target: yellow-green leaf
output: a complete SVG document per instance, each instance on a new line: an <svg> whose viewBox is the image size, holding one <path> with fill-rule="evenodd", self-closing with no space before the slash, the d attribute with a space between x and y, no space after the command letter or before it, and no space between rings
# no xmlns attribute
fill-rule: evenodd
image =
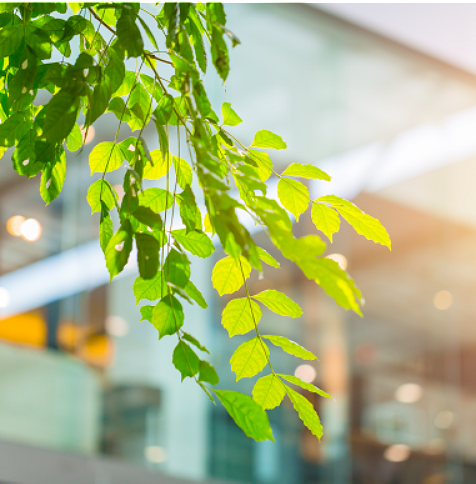
<svg viewBox="0 0 476 484"><path fill-rule="evenodd" d="M287 393L295 409L298 413L300 418L308 429L320 440L323 433L322 426L319 417L312 404L303 396L287 386Z"/></svg>
<svg viewBox="0 0 476 484"><path fill-rule="evenodd" d="M236 374L236 379L237 381L245 377L253 377L263 369L268 360L269 354L269 350L264 342L260 338L256 337L241 344L235 351L230 360L231 368Z"/></svg>
<svg viewBox="0 0 476 484"><path fill-rule="evenodd" d="M214 246L212 242L206 234L200 231L188 231L185 229L178 230L175 230L171 232L176 241L186 250L202 258L208 258L214 251Z"/></svg>
<svg viewBox="0 0 476 484"><path fill-rule="evenodd" d="M145 190L139 194L139 204L142 206L149 207L153 211L157 213L164 211L169 208L171 208L174 202L174 199L172 194L163 189L153 187Z"/></svg>
<svg viewBox="0 0 476 484"><path fill-rule="evenodd" d="M319 203L313 203L311 210L311 217L313 222L318 230L322 231L329 239L332 243L333 235L339 231L340 227L340 218L337 212L332 208L326 205Z"/></svg>
<svg viewBox="0 0 476 484"><path fill-rule="evenodd" d="M260 260L273 267L278 268L280 267L280 264L270 254L260 247L257 247L258 257L259 255Z"/></svg>
<svg viewBox="0 0 476 484"><path fill-rule="evenodd" d="M223 103L221 108L223 119L223 125L234 126L239 125L242 121L242 120L231 107L231 103L226 102L224 103Z"/></svg>
<svg viewBox="0 0 476 484"><path fill-rule="evenodd" d="M275 375L271 374L258 379L253 388L252 393L254 401L260 405L264 409L272 409L280 405L286 393L285 385Z"/></svg>
<svg viewBox="0 0 476 484"><path fill-rule="evenodd" d="M331 177L326 173L314 165L306 164L293 163L288 166L282 174L283 175L306 178L311 179L317 179L321 180L330 181Z"/></svg>
<svg viewBox="0 0 476 484"><path fill-rule="evenodd" d="M301 214L307 209L310 199L308 187L296 180L286 178L278 181L278 196L283 206L295 216L298 222Z"/></svg>
<svg viewBox="0 0 476 484"><path fill-rule="evenodd" d="M173 156L173 161L178 185L185 190L187 186L191 185L193 177L193 173L191 168L188 162L184 159Z"/></svg>
<svg viewBox="0 0 476 484"><path fill-rule="evenodd" d="M150 162L145 165L143 172L143 178L150 180L157 180L166 175L170 168L171 162L171 158L168 159L163 157L160 150L155 150L150 153L152 159L153 165Z"/></svg>
<svg viewBox="0 0 476 484"><path fill-rule="evenodd" d="M122 271L128 260L132 247L132 228L129 220L126 219L120 227L119 229L110 240L105 250L106 264L110 274L111 279Z"/></svg>
<svg viewBox="0 0 476 484"><path fill-rule="evenodd" d="M219 382L219 378L215 368L206 361L201 360L199 370L199 381L210 383L212 385L217 385Z"/></svg>
<svg viewBox="0 0 476 484"><path fill-rule="evenodd" d="M297 357L308 360L314 360L318 358L311 352L307 350L303 347L297 343L283 336L268 335L264 335L261 337L267 339L270 341L276 346L280 347L286 352Z"/></svg>
<svg viewBox="0 0 476 484"><path fill-rule="evenodd" d="M275 134L270 131L265 130L261 130L256 133L251 147L265 148L269 148L279 150L286 149L287 146L280 136Z"/></svg>
<svg viewBox="0 0 476 484"><path fill-rule="evenodd" d="M165 296L169 292L165 280L165 276L163 271L159 271L153 279L144 279L141 277L137 277L134 282L133 287L133 291L136 298L136 304L145 299L148 300L153 301Z"/></svg>
<svg viewBox="0 0 476 484"><path fill-rule="evenodd" d="M248 154L249 154L252 160L259 166L257 167L259 176L262 181L266 181L272 173L273 165L270 157L268 153L260 151L254 150L249 150Z"/></svg>
<svg viewBox="0 0 476 484"><path fill-rule="evenodd" d="M224 309L222 315L221 323L228 332L229 336L231 337L238 334L244 334L254 329L259 322L262 314L258 304L256 302L248 300L248 298L238 298L229 302Z"/></svg>
<svg viewBox="0 0 476 484"><path fill-rule="evenodd" d="M258 441L269 440L274 441L272 431L267 414L251 397L235 391L215 390L214 392L235 422L244 432L249 437Z"/></svg>
<svg viewBox="0 0 476 484"><path fill-rule="evenodd" d="M113 171L119 168L124 160L124 156L119 146L112 142L102 142L95 146L89 157L89 161L91 172L91 174L98 172L100 173Z"/></svg>
<svg viewBox="0 0 476 484"><path fill-rule="evenodd" d="M304 389L317 394L323 397L328 398L332 398L332 396L310 383L305 382L297 377L290 375L278 374L276 375Z"/></svg>
<svg viewBox="0 0 476 484"><path fill-rule="evenodd" d="M256 295L252 296L255 299L263 303L269 309L278 314L285 316L289 316L293 318L300 317L302 314L302 310L297 303L281 292L276 290L266 290Z"/></svg>
<svg viewBox="0 0 476 484"><path fill-rule="evenodd" d="M250 275L251 271L251 267L248 261L241 256L238 260L230 256L227 256L216 263L212 273L212 284L221 296L225 294L230 294L241 288L245 281Z"/></svg>

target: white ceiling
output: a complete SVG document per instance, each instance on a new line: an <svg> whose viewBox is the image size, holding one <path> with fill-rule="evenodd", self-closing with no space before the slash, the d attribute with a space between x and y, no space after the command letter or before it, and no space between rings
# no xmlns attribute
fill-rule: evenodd
<svg viewBox="0 0 476 484"><path fill-rule="evenodd" d="M401 3L388 3L384 4L370 3L340 3L326 4L322 3L314 6L349 21L453 65L476 74L476 3L421 3L417 4Z"/></svg>

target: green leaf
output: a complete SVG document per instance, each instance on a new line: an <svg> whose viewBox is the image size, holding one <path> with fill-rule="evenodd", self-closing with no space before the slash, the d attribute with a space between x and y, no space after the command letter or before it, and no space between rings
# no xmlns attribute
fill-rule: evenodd
<svg viewBox="0 0 476 484"><path fill-rule="evenodd" d="M306 427L320 440L323 433L322 425L321 425L319 417L314 408L312 404L303 396L297 392L288 387L287 388L287 393L295 409L298 413L300 418L303 422Z"/></svg>
<svg viewBox="0 0 476 484"><path fill-rule="evenodd" d="M105 255L107 246L112 237L114 232L113 228L113 224L111 219L107 208L104 203L101 203L101 207L100 230L100 245L103 252Z"/></svg>
<svg viewBox="0 0 476 484"><path fill-rule="evenodd" d="M139 204L142 206L148 207L154 212L159 213L164 211L167 209L172 207L174 200L172 194L163 189L153 187L145 190L139 194Z"/></svg>
<svg viewBox="0 0 476 484"><path fill-rule="evenodd" d="M170 168L171 160L166 158L163 158L160 150L155 150L150 153L152 159L153 165L148 163L144 168L143 177L144 179L153 180L158 180L163 176L167 174Z"/></svg>
<svg viewBox="0 0 476 484"><path fill-rule="evenodd" d="M308 360L314 360L318 358L315 355L301 346L295 342L290 340L286 337L282 336L267 335L263 335L262 338L268 339L270 341L276 346L280 347L286 352L297 357Z"/></svg>
<svg viewBox="0 0 476 484"><path fill-rule="evenodd" d="M236 379L237 381L245 377L253 377L265 367L269 357L269 350L264 342L259 337L255 337L243 343L236 349L230 360L231 370L236 373Z"/></svg>
<svg viewBox="0 0 476 484"><path fill-rule="evenodd" d="M119 146L112 142L102 142L95 146L89 156L89 160L91 175L96 172L100 173L113 171L119 168L124 160L124 156Z"/></svg>
<svg viewBox="0 0 476 484"><path fill-rule="evenodd" d="M162 219L159 214L153 212L149 207L139 206L133 211L132 216L140 222L150 228L154 230L162 230Z"/></svg>
<svg viewBox="0 0 476 484"><path fill-rule="evenodd" d="M176 194L176 200L180 207L180 214L182 221L186 227L188 231L201 230L202 226L202 222L200 210L196 204L194 194L190 186L187 186L180 194Z"/></svg>
<svg viewBox="0 0 476 484"><path fill-rule="evenodd" d="M156 123L159 125L166 125L168 122L172 113L174 104L174 100L172 96L167 94L162 97L154 111L154 115L156 119Z"/></svg>
<svg viewBox="0 0 476 484"><path fill-rule="evenodd" d="M135 236L138 252L138 264L140 276L145 279L151 280L157 273L159 262L159 243L157 239L150 235L146 234L135 234Z"/></svg>
<svg viewBox="0 0 476 484"><path fill-rule="evenodd" d="M235 422L243 431L247 436L258 441L269 440L274 441L272 431L267 414L252 398L248 396L235 391L215 390L214 392Z"/></svg>
<svg viewBox="0 0 476 484"><path fill-rule="evenodd" d="M212 385L217 385L219 382L219 378L215 368L206 361L200 360L199 377L199 381L210 383Z"/></svg>
<svg viewBox="0 0 476 484"><path fill-rule="evenodd" d="M296 377L291 375L278 374L276 375L294 384L299 386L304 389L317 394L323 397L328 398L332 398L332 396L310 383L304 381Z"/></svg>
<svg viewBox="0 0 476 484"><path fill-rule="evenodd" d="M145 305L140 308L141 316L142 316L140 320L141 321L146 320L150 322L152 318L152 314L154 307L154 306L149 305Z"/></svg>
<svg viewBox="0 0 476 484"><path fill-rule="evenodd" d="M178 184L184 191L187 186L191 185L193 177L193 173L191 168L187 161L183 159L173 156L173 161Z"/></svg>
<svg viewBox="0 0 476 484"><path fill-rule="evenodd" d="M73 126L73 127L66 139L66 145L69 151L73 152L76 151L81 148L82 144L82 135L81 131L79 127L75 122Z"/></svg>
<svg viewBox="0 0 476 484"><path fill-rule="evenodd" d="M253 388L252 393L254 401L264 409L272 409L280 405L286 393L285 386L275 375L271 374L258 379Z"/></svg>
<svg viewBox="0 0 476 484"><path fill-rule="evenodd" d="M126 219L121 225L119 229L110 240L106 248L105 254L106 260L106 265L110 274L111 279L122 271L128 260L132 247L132 228L129 220Z"/></svg>
<svg viewBox="0 0 476 484"><path fill-rule="evenodd" d="M140 31L135 22L135 16L132 11L125 9L125 8L121 10L121 15L116 25L116 34L123 48L126 50L129 57L138 57L143 53L144 45Z"/></svg>
<svg viewBox="0 0 476 484"><path fill-rule="evenodd" d="M278 314L285 316L289 316L293 318L300 317L302 314L302 310L297 303L284 294L276 290L265 290L256 295L252 296L255 299L263 303L269 309Z"/></svg>
<svg viewBox="0 0 476 484"><path fill-rule="evenodd" d="M210 354L210 353L207 348L200 344L200 343L196 338L189 334L185 332L182 333L182 338L195 346L202 351L206 352L206 353Z"/></svg>
<svg viewBox="0 0 476 484"><path fill-rule="evenodd" d="M298 222L300 215L306 211L310 200L309 191L307 187L299 181L291 179L280 179L278 183L278 196L283 206L295 216Z"/></svg>
<svg viewBox="0 0 476 484"><path fill-rule="evenodd" d="M182 306L178 300L173 296L169 294L160 300L153 310L151 322L159 332L159 339L167 335L172 335L182 327L184 323L184 316Z"/></svg>
<svg viewBox="0 0 476 484"><path fill-rule="evenodd" d="M223 125L234 126L239 125L242 121L242 120L231 107L230 103L224 102L226 103L223 103L221 108L223 120Z"/></svg>
<svg viewBox="0 0 476 484"><path fill-rule="evenodd" d="M324 204L313 202L311 210L311 218L317 229L321 231L329 238L330 242L334 241L333 240L333 235L339 231L340 227L340 219L338 213L332 208Z"/></svg>
<svg viewBox="0 0 476 484"><path fill-rule="evenodd" d="M288 166L282 174L283 175L312 179L316 179L321 180L330 181L331 177L326 173L315 166L314 165L306 164L293 163Z"/></svg>
<svg viewBox="0 0 476 484"><path fill-rule="evenodd" d="M270 254L260 247L257 247L257 251L260 259L267 264L273 267L278 268L280 267L280 265Z"/></svg>
<svg viewBox="0 0 476 484"><path fill-rule="evenodd" d="M202 258L208 258L214 251L214 246L212 242L206 234L200 231L189 231L188 234L186 229L181 229L170 232L177 242L179 242L182 247L193 254Z"/></svg>
<svg viewBox="0 0 476 484"><path fill-rule="evenodd" d="M268 153L255 150L249 150L248 153L250 157L258 166L258 171L261 181L267 181L272 172L273 166L271 159Z"/></svg>
<svg viewBox="0 0 476 484"><path fill-rule="evenodd" d="M261 311L258 304L246 298L237 298L229 302L224 309L222 315L221 323L226 330L228 331L229 337L239 334L244 334L255 329L256 325L260 322L261 316Z"/></svg>
<svg viewBox="0 0 476 484"><path fill-rule="evenodd" d="M115 201L117 197L114 190L110 184L110 183L105 180L100 179L96 181L89 187L87 195L87 201L91 207L92 213L99 212L101 211L101 202L103 202L108 210L113 209L115 205Z"/></svg>
<svg viewBox="0 0 476 484"><path fill-rule="evenodd" d="M133 291L136 298L137 305L141 300L147 299L145 300L153 301L163 297L168 293L168 289L165 280L165 273L162 271L158 271L158 272L153 279L144 279L141 277L137 277L134 282L133 287Z"/></svg>
<svg viewBox="0 0 476 484"><path fill-rule="evenodd" d="M19 112L13 114L6 120L0 124L0 146L5 147L10 147L18 144L22 138L26 135L29 129L31 129L31 121L29 113L25 112Z"/></svg>
<svg viewBox="0 0 476 484"><path fill-rule="evenodd" d="M172 361L176 369L180 371L182 381L187 377L192 377L198 373L200 369L200 361L198 357L195 353L190 347L190 346L182 341L180 341L176 347L173 353L173 357Z"/></svg>
<svg viewBox="0 0 476 484"><path fill-rule="evenodd" d="M164 269L168 281L177 286L178 286L184 289L190 278L190 263L185 255L181 253L174 249L172 249L169 253L165 261L164 265Z"/></svg>
<svg viewBox="0 0 476 484"><path fill-rule="evenodd" d="M184 290L188 295L188 296L196 302L201 307L205 309L208 307L206 301L201 293L191 281L189 280L185 286Z"/></svg>
<svg viewBox="0 0 476 484"><path fill-rule="evenodd" d="M23 25L4 26L0 31L0 58L8 57L15 53L20 46L23 38L24 33L24 29Z"/></svg>
<svg viewBox="0 0 476 484"><path fill-rule="evenodd" d="M279 150L286 149L287 145L282 139L281 137L269 131L265 130L261 130L256 133L251 147L264 148L269 148Z"/></svg>
<svg viewBox="0 0 476 484"><path fill-rule="evenodd" d="M75 125L78 112L80 105L80 99L65 90L61 90L50 100L45 109L45 119L42 128L42 137L53 143L62 142L70 133Z"/></svg>
<svg viewBox="0 0 476 484"><path fill-rule="evenodd" d="M251 271L251 267L248 261L241 256L238 260L230 256L227 256L216 263L212 273L212 284L221 296L225 294L230 294L240 289L250 275Z"/></svg>
<svg viewBox="0 0 476 484"><path fill-rule="evenodd" d="M47 204L51 203L60 193L64 183L66 172L66 156L63 149L53 162L47 163L45 168L43 169L41 178L40 191L41 196L46 203Z"/></svg>

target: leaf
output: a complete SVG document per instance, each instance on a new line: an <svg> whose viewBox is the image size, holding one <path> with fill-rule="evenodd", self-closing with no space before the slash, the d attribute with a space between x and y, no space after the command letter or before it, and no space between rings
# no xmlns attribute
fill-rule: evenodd
<svg viewBox="0 0 476 484"><path fill-rule="evenodd" d="M187 344L180 340L173 353L172 361L176 369L180 371L182 381L187 377L192 377L198 373L200 369L200 361L198 357L192 349Z"/></svg>
<svg viewBox="0 0 476 484"><path fill-rule="evenodd" d="M283 206L295 216L298 222L301 214L304 213L308 206L310 200L309 191L307 187L299 181L291 179L280 179L278 183L278 196Z"/></svg>
<svg viewBox="0 0 476 484"><path fill-rule="evenodd" d="M243 343L236 349L230 360L231 370L236 373L236 380L247 377L253 377L265 367L269 357L269 350L264 342L259 337L255 337Z"/></svg>
<svg viewBox="0 0 476 484"><path fill-rule="evenodd" d="M210 383L212 385L217 385L219 382L219 378L215 368L206 361L200 360L199 377L199 381Z"/></svg>
<svg viewBox="0 0 476 484"><path fill-rule="evenodd" d="M73 127L66 139L66 145L69 151L73 152L76 151L81 148L82 144L82 136L81 131L79 127L76 123L74 123Z"/></svg>
<svg viewBox="0 0 476 484"><path fill-rule="evenodd" d="M191 185L193 177L193 173L191 168L189 164L183 159L173 156L173 161L178 184L184 191L187 186Z"/></svg>
<svg viewBox="0 0 476 484"><path fill-rule="evenodd" d="M333 240L333 235L339 231L340 227L340 218L337 212L332 208L324 204L313 202L311 209L311 218L317 229L321 231L328 237L331 243Z"/></svg>
<svg viewBox="0 0 476 484"><path fill-rule="evenodd" d="M206 234L200 231L189 231L188 234L186 229L181 229L170 232L177 242L179 242L182 247L193 254L202 258L208 258L214 251L214 246L212 242Z"/></svg>
<svg viewBox="0 0 476 484"><path fill-rule="evenodd" d="M23 25L16 25L3 27L0 31L0 58L8 57L15 53L16 50L20 47L24 34Z"/></svg>
<svg viewBox="0 0 476 484"><path fill-rule="evenodd" d="M174 249L172 249L169 253L165 261L164 266L164 270L166 275L167 281L184 289L190 278L190 263L185 255L181 253Z"/></svg>
<svg viewBox="0 0 476 484"><path fill-rule="evenodd" d="M135 23L135 15L130 11L125 8L121 10L121 15L116 24L116 34L123 48L126 50L129 57L138 57L143 53L144 46L141 34L139 29Z"/></svg>
<svg viewBox="0 0 476 484"><path fill-rule="evenodd" d="M185 332L182 333L182 338L189 342L195 346L202 351L206 352L206 353L210 354L210 353L206 347L202 346L196 338L189 334Z"/></svg>
<svg viewBox="0 0 476 484"><path fill-rule="evenodd" d="M103 252L105 255L107 246L114 233L113 224L106 206L103 202L101 205L100 232L100 245Z"/></svg>
<svg viewBox="0 0 476 484"><path fill-rule="evenodd" d="M10 117L0 124L0 146L5 147L10 147L18 144L22 138L26 135L29 129L31 129L31 121L29 113L25 112L18 112L11 115Z"/></svg>
<svg viewBox="0 0 476 484"><path fill-rule="evenodd" d="M45 168L43 169L41 178L40 191L41 196L48 206L60 193L64 183L66 172L66 157L63 150L60 155L58 155L55 161L47 163Z"/></svg>
<svg viewBox="0 0 476 484"><path fill-rule="evenodd" d="M264 409L272 409L280 405L286 393L285 385L275 375L271 374L258 379L253 388L252 393L254 401Z"/></svg>
<svg viewBox="0 0 476 484"><path fill-rule="evenodd" d="M75 125L78 112L80 105L80 99L65 90L61 90L50 100L45 109L45 119L42 128L42 137L53 143L61 142L69 135Z"/></svg>
<svg viewBox="0 0 476 484"><path fill-rule="evenodd" d="M257 251L260 259L267 264L273 267L278 268L280 267L280 265L270 254L260 247L257 247Z"/></svg>
<svg viewBox="0 0 476 484"><path fill-rule="evenodd" d="M239 298L229 301L223 310L221 323L226 330L228 331L229 337L239 334L244 334L254 329L261 319L261 311L258 304L246 298Z"/></svg>
<svg viewBox="0 0 476 484"><path fill-rule="evenodd" d="M286 337L282 336L266 335L262 335L262 338L268 339L270 341L276 346L280 347L286 352L294 356L304 359L309 360L314 360L318 358L315 355L301 346L295 342L290 340Z"/></svg>
<svg viewBox="0 0 476 484"><path fill-rule="evenodd" d="M274 441L270 424L266 412L250 397L235 391L215 390L214 392L235 422L243 431L247 436L258 441L269 440Z"/></svg>
<svg viewBox="0 0 476 484"><path fill-rule="evenodd" d="M157 180L168 173L171 163L170 159L163 158L160 150L155 150L150 153L152 159L153 165L149 163L145 165L143 175L143 179L153 180Z"/></svg>
<svg viewBox="0 0 476 484"><path fill-rule="evenodd" d="M152 279L144 279L141 277L137 277L134 282L133 287L133 291L136 298L136 304L145 299L152 301L156 300L163 297L168 293L168 289L165 280L165 275L163 271L159 271Z"/></svg>
<svg viewBox="0 0 476 484"><path fill-rule="evenodd" d="M159 339L167 335L172 335L182 327L184 323L184 316L182 306L178 300L173 296L169 294L162 298L154 308L152 314L152 318L151 322L159 332Z"/></svg>
<svg viewBox="0 0 476 484"><path fill-rule="evenodd" d="M168 122L172 113L174 104L174 100L172 96L166 93L161 99L153 113L156 119L156 123L159 125L166 125Z"/></svg>
<svg viewBox="0 0 476 484"><path fill-rule="evenodd" d="M293 318L300 317L302 314L302 310L297 303L284 294L276 290L265 290L256 295L252 296L255 299L263 303L269 309L278 314L285 316L289 316Z"/></svg>
<svg viewBox="0 0 476 484"><path fill-rule="evenodd" d="M160 213L165 210L172 207L174 200L172 194L163 189L153 187L145 190L139 194L139 204L142 206L148 207L154 212Z"/></svg>
<svg viewBox="0 0 476 484"><path fill-rule="evenodd" d="M202 226L202 222L200 210L196 204L195 197L192 190L190 186L186 186L186 187L180 194L176 194L176 200L180 207L180 216L182 220L188 231L201 230Z"/></svg>
<svg viewBox="0 0 476 484"><path fill-rule="evenodd" d="M101 211L101 202L103 202L108 210L114 209L116 197L114 190L110 184L110 183L105 180L100 179L96 181L89 187L87 195L87 201L91 207L92 213L99 212Z"/></svg>
<svg viewBox="0 0 476 484"><path fill-rule="evenodd" d="M154 307L154 306L149 305L145 305L140 308L141 316L142 316L140 320L141 321L146 320L150 322L152 318L152 314Z"/></svg>
<svg viewBox="0 0 476 484"><path fill-rule="evenodd" d="M205 309L208 307L206 301L201 293L191 281L189 280L185 286L184 290L188 295L192 299L201 307Z"/></svg>
<svg viewBox="0 0 476 484"><path fill-rule="evenodd" d="M355 230L359 234L370 240L385 246L391 249L391 240L386 230L378 219L374 218L360 210L349 209L348 207L336 207L340 214Z"/></svg>
<svg viewBox="0 0 476 484"><path fill-rule="evenodd" d="M317 394L326 398L332 398L332 396L310 383L304 381L294 376L281 374L276 375L294 384L299 386L304 389Z"/></svg>
<svg viewBox="0 0 476 484"><path fill-rule="evenodd" d="M136 243L138 251L138 264L140 276L144 279L150 280L157 274L159 263L159 243L157 239L150 235L138 233L140 234L135 234Z"/></svg>
<svg viewBox="0 0 476 484"><path fill-rule="evenodd" d="M229 255L216 263L212 272L212 284L221 296L225 294L230 294L238 290L244 284L246 279L250 276L251 271L251 267L248 261L241 256L240 255L239 261Z"/></svg>
<svg viewBox="0 0 476 484"><path fill-rule="evenodd" d="M281 137L269 131L265 130L261 130L256 133L253 141L250 147L265 148L269 148L279 150L286 149L287 145L282 139Z"/></svg>
<svg viewBox="0 0 476 484"><path fill-rule="evenodd" d="M119 146L112 142L102 142L95 146L90 154L89 159L91 174L98 172L98 173L109 172L113 171L119 168L124 160L124 156Z"/></svg>
<svg viewBox="0 0 476 484"><path fill-rule="evenodd" d="M273 170L273 165L270 157L268 153L255 150L249 150L248 153L250 157L258 166L258 171L261 181L267 181Z"/></svg>
<svg viewBox="0 0 476 484"><path fill-rule="evenodd" d="M326 173L315 166L310 164L305 164L293 163L288 166L282 174L283 175L313 179L329 181L331 180L331 177Z"/></svg>
<svg viewBox="0 0 476 484"><path fill-rule="evenodd" d="M303 396L297 392L288 387L287 388L287 393L295 409L298 413L300 418L308 429L320 440L323 433L322 425L321 425L319 417L314 408L312 404Z"/></svg>
<svg viewBox="0 0 476 484"><path fill-rule="evenodd" d="M230 103L224 102L226 103L223 103L221 108L223 120L223 125L234 126L239 125L242 121L242 120L231 107Z"/></svg>
<svg viewBox="0 0 476 484"><path fill-rule="evenodd" d="M132 228L129 220L126 219L121 225L119 229L110 240L106 248L105 254L106 260L106 265L110 274L111 279L122 271L128 260L132 247Z"/></svg>

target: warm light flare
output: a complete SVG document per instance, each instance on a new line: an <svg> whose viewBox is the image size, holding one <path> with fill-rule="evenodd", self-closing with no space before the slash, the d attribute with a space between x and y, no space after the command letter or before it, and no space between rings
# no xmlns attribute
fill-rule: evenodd
<svg viewBox="0 0 476 484"><path fill-rule="evenodd" d="M341 254L335 253L327 256L325 257L332 260L336 262L343 271L347 268L347 260L345 256Z"/></svg>
<svg viewBox="0 0 476 484"><path fill-rule="evenodd" d="M413 383L402 384L396 391L395 394L395 398L399 401L405 403L413 403L417 401L421 398L423 391L421 386L417 384Z"/></svg>
<svg viewBox="0 0 476 484"><path fill-rule="evenodd" d="M305 364L297 367L295 371L295 376L308 383L312 383L315 380L316 376L316 370L310 365Z"/></svg>
<svg viewBox="0 0 476 484"><path fill-rule="evenodd" d="M385 459L391 462L402 462L408 459L411 453L411 449L408 445L400 444L397 444L390 446L385 450L384 455Z"/></svg>
<svg viewBox="0 0 476 484"><path fill-rule="evenodd" d="M39 222L35 219L31 218L24 221L20 226L20 233L22 237L26 240L31 241L37 241L40 237L42 232L42 228Z"/></svg>
<svg viewBox="0 0 476 484"><path fill-rule="evenodd" d="M21 226L24 221L25 221L25 217L19 215L15 215L8 219L6 226L7 230L11 235L16 236L21 236Z"/></svg>
<svg viewBox="0 0 476 484"><path fill-rule="evenodd" d="M448 291L446 290L442 290L437 293L434 298L434 306L439 310L445 310L449 308L452 304L453 302L453 298L452 294Z"/></svg>

